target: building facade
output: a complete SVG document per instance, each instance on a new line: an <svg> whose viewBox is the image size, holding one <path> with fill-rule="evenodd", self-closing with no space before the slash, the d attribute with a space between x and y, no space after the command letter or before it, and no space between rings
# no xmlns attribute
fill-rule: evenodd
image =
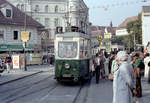
<svg viewBox="0 0 150 103"><path fill-rule="evenodd" d="M150 6L143 6L142 9L142 43L144 46L145 48L150 42Z"/></svg>
<svg viewBox="0 0 150 103"><path fill-rule="evenodd" d="M83 0L7 0L10 2L15 6L21 10L24 11L33 18L37 21L44 25L45 27L49 32L49 34L47 38L49 38L49 42L47 42L49 48L53 48L54 44L53 46L54 41L53 41L55 37L56 27L61 27L63 28L62 31L65 32L67 26L69 25L73 26L78 27L83 31L87 33L90 31L88 31L89 19L88 12L88 8L84 2Z"/></svg>
<svg viewBox="0 0 150 103"><path fill-rule="evenodd" d="M136 16L132 16L134 17L129 17L124 20L123 23L122 23L117 27L116 32L116 36L125 36L130 34L127 32L126 26L128 22L129 24L129 22L137 20L139 18Z"/></svg>
<svg viewBox="0 0 150 103"><path fill-rule="evenodd" d="M40 32L42 32L42 28L44 28L44 26L33 19L29 16L25 15L26 14L22 12L18 9L6 1L5 0L1 0L0 3L0 52L15 51L13 52L19 51L23 51L23 41L21 39L21 32L28 31L30 35L30 38L28 42L27 43L27 48L30 51L34 51L35 47L36 47L37 50L41 50L41 41ZM26 26L25 23L25 17L26 19Z"/></svg>

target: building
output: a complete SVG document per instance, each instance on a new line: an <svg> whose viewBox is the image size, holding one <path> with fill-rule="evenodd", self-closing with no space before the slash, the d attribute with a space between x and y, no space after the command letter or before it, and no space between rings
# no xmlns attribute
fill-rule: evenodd
<svg viewBox="0 0 150 103"><path fill-rule="evenodd" d="M40 34L43 30L44 26L33 19L29 16L22 12L11 4L5 0L0 0L0 52L14 52L18 51L19 52L23 51L23 41L21 39L21 32L26 31L28 31L30 35L30 38L27 43L27 47L26 50L28 51L41 50L41 38Z"/></svg>
<svg viewBox="0 0 150 103"><path fill-rule="evenodd" d="M150 40L150 6L143 6L142 9L142 43L144 46L145 47L149 44Z"/></svg>
<svg viewBox="0 0 150 103"><path fill-rule="evenodd" d="M101 49L106 49L105 45L101 46L100 47L100 42L98 40L98 36L102 37L103 44L105 42L104 37L106 30L107 32L112 34L112 36L114 36L116 31L116 27L113 27L112 22L110 22L110 26L92 26L90 27L91 31L92 45L91 43L92 47L92 54L94 55Z"/></svg>
<svg viewBox="0 0 150 103"><path fill-rule="evenodd" d="M128 22L137 20L139 18L136 16L132 16L134 17L129 17L126 19L124 19L126 20L122 22L124 23L122 23L117 27L116 32L116 36L124 36L128 35L128 33L126 27L126 26Z"/></svg>
<svg viewBox="0 0 150 103"><path fill-rule="evenodd" d="M80 31L84 31L86 33L90 32L88 30L89 21L88 8L84 2L83 0L7 0L10 2L15 6L19 8L20 10L24 11L33 18L45 26L45 27L49 32L49 36L46 38L50 38L49 39L47 43L49 49L53 51L54 44L54 40L57 27L62 27L61 31L64 32L66 31L66 28L68 25L71 26L79 27Z"/></svg>

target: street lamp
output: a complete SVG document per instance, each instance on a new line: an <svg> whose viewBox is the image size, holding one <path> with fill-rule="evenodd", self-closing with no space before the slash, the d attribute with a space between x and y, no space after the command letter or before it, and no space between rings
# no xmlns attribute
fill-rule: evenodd
<svg viewBox="0 0 150 103"><path fill-rule="evenodd" d="M26 42L24 42L24 71L27 71L26 62L26 51L25 50L26 46ZM26 23L27 25L26 20L27 22L26 18L27 20L26 15L26 0L25 1L25 3L24 8L25 6L24 12L25 16L24 23L24 31L26 31Z"/></svg>

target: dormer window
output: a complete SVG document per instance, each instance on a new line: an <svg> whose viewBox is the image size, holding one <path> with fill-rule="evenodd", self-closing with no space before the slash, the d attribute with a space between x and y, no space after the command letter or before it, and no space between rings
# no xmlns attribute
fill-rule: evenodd
<svg viewBox="0 0 150 103"><path fill-rule="evenodd" d="M55 9L55 13L58 13L58 6L56 4Z"/></svg>
<svg viewBox="0 0 150 103"><path fill-rule="evenodd" d="M24 5L22 4L21 6L21 10L24 11Z"/></svg>
<svg viewBox="0 0 150 103"><path fill-rule="evenodd" d="M35 8L35 12L39 12L39 5L36 5Z"/></svg>
<svg viewBox="0 0 150 103"><path fill-rule="evenodd" d="M11 17L12 15L11 9L6 9L6 17Z"/></svg>

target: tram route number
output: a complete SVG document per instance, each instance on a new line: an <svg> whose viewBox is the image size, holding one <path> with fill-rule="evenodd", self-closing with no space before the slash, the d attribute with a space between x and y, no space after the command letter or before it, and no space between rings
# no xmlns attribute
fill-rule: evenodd
<svg viewBox="0 0 150 103"><path fill-rule="evenodd" d="M63 74L63 77L71 77L71 74Z"/></svg>

